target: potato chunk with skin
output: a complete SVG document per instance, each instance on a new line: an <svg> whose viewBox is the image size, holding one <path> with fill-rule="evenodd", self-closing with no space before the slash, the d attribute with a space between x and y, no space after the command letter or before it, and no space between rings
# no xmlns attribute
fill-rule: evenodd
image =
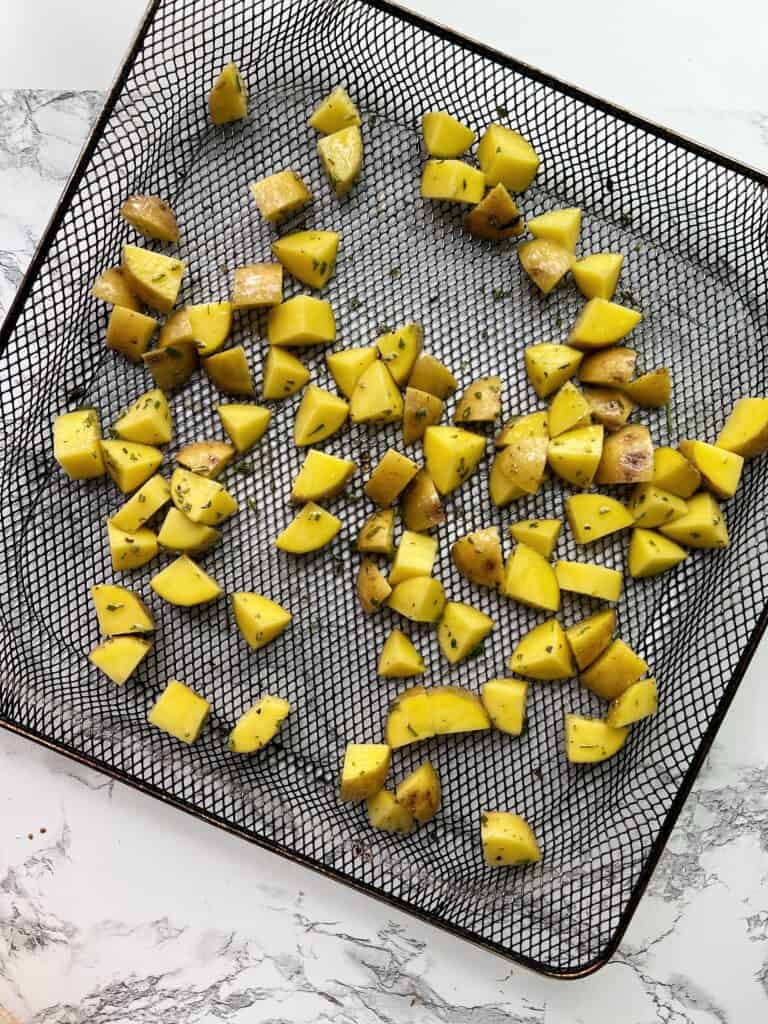
<svg viewBox="0 0 768 1024"><path fill-rule="evenodd" d="M559 390L550 404L547 416L547 421L550 438L555 437L567 431L578 427L589 426L591 422L591 407L582 393L571 381L567 381Z"/></svg>
<svg viewBox="0 0 768 1024"><path fill-rule="evenodd" d="M168 242L177 242L179 238L179 231L175 216L169 204L158 196L144 195L132 195L121 205L120 212L121 216L142 235L148 238Z"/></svg>
<svg viewBox="0 0 768 1024"><path fill-rule="evenodd" d="M493 526L470 533L457 540L451 548L453 562L461 573L472 582L495 589L501 589L504 582L504 567L498 527Z"/></svg>
<svg viewBox="0 0 768 1024"><path fill-rule="evenodd" d="M568 344L580 349L590 349L606 347L615 344L625 338L642 319L642 313L601 298L593 298L587 302L578 316L569 335Z"/></svg>
<svg viewBox="0 0 768 1024"><path fill-rule="evenodd" d="M69 478L75 480L97 478L106 472L101 444L101 429L98 415L95 409L88 408L75 411L57 416L54 422L54 457Z"/></svg>
<svg viewBox="0 0 768 1024"><path fill-rule="evenodd" d="M579 371L579 378L581 382L599 386L614 387L621 387L630 380L633 374L637 358L637 351L625 347L614 346L592 352L583 359Z"/></svg>
<svg viewBox="0 0 768 1024"><path fill-rule="evenodd" d="M456 378L444 364L428 353L422 352L416 360L407 382L409 387L414 388L430 393L443 400L449 397L456 390L457 384Z"/></svg>
<svg viewBox="0 0 768 1024"><path fill-rule="evenodd" d="M137 531L149 521L155 513L170 500L170 487L167 481L161 475L157 474L146 481L142 486L112 517L113 524L120 529L130 533Z"/></svg>
<svg viewBox="0 0 768 1024"><path fill-rule="evenodd" d="M498 376L474 379L467 387L458 402L454 414L454 424L479 422L492 423L498 418L501 408L501 382Z"/></svg>
<svg viewBox="0 0 768 1024"><path fill-rule="evenodd" d="M348 193L359 178L362 166L363 152L363 143L359 127L352 125L318 139L317 148L323 169L337 197L342 197Z"/></svg>
<svg viewBox="0 0 768 1024"><path fill-rule="evenodd" d="M231 302L233 311L267 308L283 302L283 268L280 262L265 262L242 266L234 269Z"/></svg>
<svg viewBox="0 0 768 1024"><path fill-rule="evenodd" d="M438 627L438 642L441 650L451 664L455 664L475 652L493 628L493 618L467 604L456 602L448 602L445 606Z"/></svg>
<svg viewBox="0 0 768 1024"><path fill-rule="evenodd" d="M340 234L332 231L308 230L283 236L272 243L272 252L282 265L294 278L311 287L319 289L325 285L334 273Z"/></svg>
<svg viewBox="0 0 768 1024"><path fill-rule="evenodd" d="M423 674L425 670L424 661L409 638L398 629L393 629L387 638L380 654L377 671L379 675L385 678L408 678Z"/></svg>
<svg viewBox="0 0 768 1024"><path fill-rule="evenodd" d="M546 558L550 558L555 548L562 525L562 519L530 519L511 524L509 528L510 535L519 543L525 544Z"/></svg>
<svg viewBox="0 0 768 1024"><path fill-rule="evenodd" d="M588 299L597 298L611 300L614 294L624 259L623 254L609 253L597 253L578 260L573 266L572 271L575 282L584 297Z"/></svg>
<svg viewBox="0 0 768 1024"><path fill-rule="evenodd" d="M284 170L252 183L249 187L260 214L268 223L275 223L300 209L312 200L312 195L298 173L291 170Z"/></svg>
<svg viewBox="0 0 768 1024"><path fill-rule="evenodd" d="M679 450L699 472L705 486L720 498L729 498L735 494L741 477L744 461L742 456L702 441L692 440L680 440Z"/></svg>
<svg viewBox="0 0 768 1024"><path fill-rule="evenodd" d="M165 313L170 312L176 301L185 267L184 261L136 246L124 245L122 252L121 269L128 285L137 297L153 308Z"/></svg>
<svg viewBox="0 0 768 1024"><path fill-rule="evenodd" d="M271 420L271 410L257 405L228 403L216 405L216 410L227 434L234 444L238 452L245 452L258 442L265 433Z"/></svg>
<svg viewBox="0 0 768 1024"><path fill-rule="evenodd" d="M424 166L421 179L421 198L457 203L476 204L482 200L485 191L486 179L483 172L460 160L441 160L429 159Z"/></svg>
<svg viewBox="0 0 768 1024"><path fill-rule="evenodd" d="M299 503L322 500L334 497L342 491L356 470L356 465L353 461L337 457L315 449L310 449L299 472L293 481L291 493L291 500Z"/></svg>
<svg viewBox="0 0 768 1024"><path fill-rule="evenodd" d="M398 422L402 419L404 407L402 398L395 382L385 363L377 359L363 371L358 379L350 401L350 417L353 423L372 423L381 424Z"/></svg>
<svg viewBox="0 0 768 1024"><path fill-rule="evenodd" d="M398 803L409 811L415 819L422 823L432 820L439 810L441 801L441 784L436 771L429 762L425 762L416 769L407 775L397 786L395 795Z"/></svg>
<svg viewBox="0 0 768 1024"><path fill-rule="evenodd" d="M123 493L129 493L139 487L154 474L162 461L162 454L158 449L148 445L120 440L101 441L102 453L107 472Z"/></svg>
<svg viewBox="0 0 768 1024"><path fill-rule="evenodd" d="M629 687L619 697L612 701L605 719L606 724L614 728L621 728L635 723L656 713L658 706L658 697L656 680L651 678L636 682Z"/></svg>
<svg viewBox="0 0 768 1024"><path fill-rule="evenodd" d="M485 173L488 185L502 184L512 192L521 192L528 188L538 170L539 158L530 143L518 133L500 124L490 124L481 138L477 153L478 162Z"/></svg>
<svg viewBox="0 0 768 1024"><path fill-rule="evenodd" d="M403 834L408 834L413 826L413 817L409 809L398 802L394 793L383 789L366 800L369 823L372 827L382 831Z"/></svg>
<svg viewBox="0 0 768 1024"><path fill-rule="evenodd" d="M210 118L213 124L220 125L233 122L247 117L248 110L246 90L238 67L234 62L230 62L222 70L218 76L208 96L208 108Z"/></svg>
<svg viewBox="0 0 768 1024"><path fill-rule="evenodd" d="M543 343L526 347L524 355L527 374L539 398L545 398L556 391L577 372L583 358L583 353L566 345Z"/></svg>
<svg viewBox="0 0 768 1024"><path fill-rule="evenodd" d="M171 497L174 504L181 512L194 522L206 525L218 526L227 518L237 511L237 501L217 482L182 468L176 468L171 479Z"/></svg>
<svg viewBox="0 0 768 1024"><path fill-rule="evenodd" d="M435 622L441 617L445 603L445 594L441 583L437 580L430 577L416 577L397 584L393 589L387 603L390 608L412 621L417 622Z"/></svg>
<svg viewBox="0 0 768 1024"><path fill-rule="evenodd" d="M157 347L162 348L169 346L195 342L189 316L189 307L183 307L171 313L162 325Z"/></svg>
<svg viewBox="0 0 768 1024"><path fill-rule="evenodd" d="M177 739L188 744L195 742L205 725L210 712L210 703L182 682L171 679L148 714L149 723Z"/></svg>
<svg viewBox="0 0 768 1024"><path fill-rule="evenodd" d="M492 465L490 479L490 496L495 505L502 506L524 494L536 494L544 477L549 444L546 413L535 413L521 417L512 425L506 427L503 433L506 446L496 456ZM497 440L497 444L502 440L501 435Z"/></svg>
<svg viewBox="0 0 768 1024"><path fill-rule="evenodd" d="M217 479L235 456L236 450L233 445L217 440L194 442L185 446L176 453L176 460L179 465L197 475L211 479Z"/></svg>
<svg viewBox="0 0 768 1024"><path fill-rule="evenodd" d="M94 282L91 291L92 296L114 306L119 306L139 312L141 311L141 304L128 285L120 267L110 267L99 275Z"/></svg>
<svg viewBox="0 0 768 1024"><path fill-rule="evenodd" d="M150 585L157 594L169 603L177 606L190 607L210 602L221 596L223 592L219 584L187 555L181 555L152 578Z"/></svg>
<svg viewBox="0 0 768 1024"><path fill-rule="evenodd" d="M107 526L112 568L116 571L125 571L141 567L153 559L158 552L158 539L154 532L147 528L141 528L131 533L121 530L108 520Z"/></svg>
<svg viewBox="0 0 768 1024"><path fill-rule="evenodd" d="M687 556L686 550L673 541L649 529L638 528L633 531L630 543L628 557L628 571L633 578L643 578L658 575L680 564Z"/></svg>
<svg viewBox="0 0 768 1024"><path fill-rule="evenodd" d="M309 345L327 344L336 341L336 329L333 311L329 302L308 295L297 295L269 309L267 325L268 341L271 346L293 347Z"/></svg>
<svg viewBox="0 0 768 1024"><path fill-rule="evenodd" d="M616 639L610 645L579 677L581 683L602 699L613 700L644 675L648 668L647 663L639 656L622 640Z"/></svg>
<svg viewBox="0 0 768 1024"><path fill-rule="evenodd" d="M357 574L356 587L359 599L365 613L370 615L381 609L391 594L392 588L384 575L375 563L369 558L365 558L361 563Z"/></svg>
<svg viewBox="0 0 768 1024"><path fill-rule="evenodd" d="M228 301L198 304L187 307L187 313L191 333L200 357L206 357L211 356L222 348L230 334L232 322L232 304Z"/></svg>
<svg viewBox="0 0 768 1024"><path fill-rule="evenodd" d="M622 587L622 574L615 570L591 563L584 563L568 561L557 561L554 570L559 586L562 590L585 595L594 598L614 602L619 600Z"/></svg>
<svg viewBox="0 0 768 1024"><path fill-rule="evenodd" d="M577 543L582 544L589 543L634 525L634 516L627 507L617 500L604 495L590 494L569 495L566 499L566 511L570 527Z"/></svg>
<svg viewBox="0 0 768 1024"><path fill-rule="evenodd" d="M665 491L652 483L644 483L636 486L629 504L629 508L635 520L636 525L640 527L652 528L677 519L686 514L687 508L685 501L670 492Z"/></svg>
<svg viewBox="0 0 768 1024"><path fill-rule="evenodd" d="M393 557L394 549L393 537L394 529L394 509L388 508L377 510L366 519L358 535L356 546L356 551Z"/></svg>
<svg viewBox="0 0 768 1024"><path fill-rule="evenodd" d="M529 220L527 227L531 234L536 238L547 239L556 243L571 253L575 252L581 225L582 212L580 208L565 208L547 212Z"/></svg>
<svg viewBox="0 0 768 1024"><path fill-rule="evenodd" d="M432 426L426 429L424 437L424 452L426 469L439 492L444 495L452 492L469 478L484 455L485 449L485 438L457 427L439 426Z"/></svg>
<svg viewBox="0 0 768 1024"><path fill-rule="evenodd" d="M294 445L301 447L319 443L336 433L346 422L349 412L349 405L342 399L314 385L309 385L305 391L298 409L294 423Z"/></svg>
<svg viewBox="0 0 768 1024"><path fill-rule="evenodd" d="M152 351L145 352L141 357L144 365L152 376L156 386L164 391L169 391L183 386L192 375L198 364L197 348L192 341L161 346Z"/></svg>
<svg viewBox="0 0 768 1024"><path fill-rule="evenodd" d="M211 527L193 522L175 507L168 510L158 535L158 542L165 550L192 555L201 554L215 545L221 538L221 532Z"/></svg>
<svg viewBox="0 0 768 1024"><path fill-rule="evenodd" d="M754 397L746 397L738 400L734 406L717 438L717 447L736 453L747 459L768 451L768 398Z"/></svg>
<svg viewBox="0 0 768 1024"><path fill-rule="evenodd" d="M688 499L686 515L660 527L660 532L671 539L692 548L720 548L728 546L729 538L723 514L715 498L707 492L701 492Z"/></svg>
<svg viewBox="0 0 768 1024"><path fill-rule="evenodd" d="M114 433L122 439L150 445L160 445L170 442L172 438L171 414L165 395L159 388L147 392L134 401L127 411L118 418L114 425Z"/></svg>
<svg viewBox="0 0 768 1024"><path fill-rule="evenodd" d="M439 423L443 412L443 402L435 396L411 387L406 388L403 416L403 440L406 445L421 439L428 427Z"/></svg>
<svg viewBox="0 0 768 1024"><path fill-rule="evenodd" d="M251 649L256 650L260 649L282 634L292 620L292 614L276 602L262 595L252 592L237 592L232 595L232 604L235 617L240 632Z"/></svg>
<svg viewBox="0 0 768 1024"><path fill-rule="evenodd" d="M537 680L550 681L565 679L574 675L575 670L566 636L559 622L553 618L533 628L517 644L509 660L509 667L512 671Z"/></svg>
<svg viewBox="0 0 768 1024"><path fill-rule="evenodd" d="M266 695L258 699L255 704L241 715L228 737L228 750L233 753L249 754L258 751L268 744L277 734L290 711L290 705L287 700L273 695Z"/></svg>
<svg viewBox="0 0 768 1024"><path fill-rule="evenodd" d="M361 119L356 106L343 86L338 86L316 106L308 122L309 126L324 134L330 134L350 125L361 125Z"/></svg>
<svg viewBox="0 0 768 1024"><path fill-rule="evenodd" d="M133 674L152 647L151 641L137 636L121 636L108 639L89 652L89 660L106 675L118 686L124 685Z"/></svg>
<svg viewBox="0 0 768 1024"><path fill-rule="evenodd" d="M378 349L382 359L397 385L402 387L407 381L422 347L423 341L423 328L421 324L413 322L409 322L393 331L385 333L376 339L375 344Z"/></svg>
<svg viewBox="0 0 768 1024"><path fill-rule="evenodd" d="M621 484L651 482L653 475L653 445L648 428L640 424L628 424L605 438L600 462L594 477L595 484Z"/></svg>
<svg viewBox="0 0 768 1024"><path fill-rule="evenodd" d="M386 744L361 744L349 743L346 748L341 778L340 797L341 801L357 801L366 799L382 789L389 769L391 754L391 748Z"/></svg>
<svg viewBox="0 0 768 1024"><path fill-rule="evenodd" d="M318 550L330 543L342 527L342 521L312 501L301 508L289 525L278 536L273 543L280 550L294 554L304 554Z"/></svg>
<svg viewBox="0 0 768 1024"><path fill-rule="evenodd" d="M154 631L154 622L151 612L139 596L123 587L115 585L95 585L90 588L91 596L97 616L100 634L109 637Z"/></svg>
<svg viewBox="0 0 768 1024"><path fill-rule="evenodd" d="M517 253L522 267L534 283L544 295L548 295L560 282L572 267L574 260L573 254L556 243L546 239L536 239L532 241L521 243L518 247Z"/></svg>
<svg viewBox="0 0 768 1024"><path fill-rule="evenodd" d="M560 609L560 586L555 572L545 557L535 550L524 544L517 544L507 561L503 589L505 595L527 606L553 612Z"/></svg>
<svg viewBox="0 0 768 1024"><path fill-rule="evenodd" d="M373 346L367 346L342 350L326 355L326 363L340 392L348 399L352 397L357 383L364 370L377 360L377 349Z"/></svg>
<svg viewBox="0 0 768 1024"><path fill-rule="evenodd" d="M310 378L310 372L297 357L284 349L271 346L263 365L263 378L262 395L265 400L278 400L286 398L296 393L303 388Z"/></svg>
<svg viewBox="0 0 768 1024"><path fill-rule="evenodd" d="M110 315L107 328L106 339L107 347L124 355L133 362L139 362L149 347L152 338L158 327L158 322L151 317L137 311L120 306L114 306Z"/></svg>
<svg viewBox="0 0 768 1024"><path fill-rule="evenodd" d="M616 431L626 424L635 407L634 403L623 393L616 388L594 387L583 388L583 395L589 406L592 416L609 431Z"/></svg>
<svg viewBox="0 0 768 1024"><path fill-rule="evenodd" d="M493 187L479 203L463 217L463 223L466 230L475 237L493 240L501 240L520 235L525 229L525 223L516 203L503 184L499 183Z"/></svg>
<svg viewBox="0 0 768 1024"><path fill-rule="evenodd" d="M426 534L405 530L399 543L388 579L390 586L415 577L431 575L432 570L436 556L438 544L436 539Z"/></svg>
<svg viewBox="0 0 768 1024"><path fill-rule="evenodd" d="M403 494L401 500L401 510L406 528L419 532L427 531L444 523L446 518L444 508L438 491L430 475L424 470L420 470L409 484Z"/></svg>
<svg viewBox="0 0 768 1024"><path fill-rule="evenodd" d="M449 159L459 157L471 146L475 139L475 134L472 130L446 111L432 111L422 115L422 135L425 147L430 156L441 159Z"/></svg>
<svg viewBox="0 0 768 1024"><path fill-rule="evenodd" d="M565 743L567 759L572 763L596 763L606 760L618 752L623 745L629 732L628 728L616 728L609 725L603 720L571 714L565 714Z"/></svg>
<svg viewBox="0 0 768 1024"><path fill-rule="evenodd" d="M518 736L522 733L525 721L525 709L528 687L527 681L514 678L497 678L485 683L482 688L481 701L495 728L504 733Z"/></svg>
<svg viewBox="0 0 768 1024"><path fill-rule="evenodd" d="M586 487L591 486L601 461L604 443L604 428L598 425L571 430L549 441L547 453L547 461L556 474L573 485Z"/></svg>
<svg viewBox="0 0 768 1024"><path fill-rule="evenodd" d="M237 396L252 396L255 392L253 381L245 350L241 344L202 360L202 366L210 380L217 389L225 394Z"/></svg>
<svg viewBox="0 0 768 1024"><path fill-rule="evenodd" d="M407 457L391 448L386 452L372 472L364 487L364 494L377 504L383 507L391 505L415 476L419 468L417 464Z"/></svg>
<svg viewBox="0 0 768 1024"><path fill-rule="evenodd" d="M498 811L486 811L481 816L481 839L485 863L491 867L520 866L541 861L541 852L534 833L529 824L520 815Z"/></svg>
<svg viewBox="0 0 768 1024"><path fill-rule="evenodd" d="M616 612L613 608L593 614L571 626L566 630L566 636L577 666L581 670L586 668L600 656L610 645L616 625Z"/></svg>
<svg viewBox="0 0 768 1024"><path fill-rule="evenodd" d="M386 741L394 749L435 736L431 711L427 692L423 686L417 685L398 695L389 707L385 727Z"/></svg>
<svg viewBox="0 0 768 1024"><path fill-rule="evenodd" d="M698 470L690 463L686 457L676 450L668 447L661 447L654 450L652 482L662 489L684 499L690 498L699 487L701 483L701 476Z"/></svg>
<svg viewBox="0 0 768 1024"><path fill-rule="evenodd" d="M456 686L438 686L426 690L429 711L435 735L451 735L459 733L475 731L484 731L490 729L490 720L482 704L477 696L466 689Z"/></svg>
<svg viewBox="0 0 768 1024"><path fill-rule="evenodd" d="M624 385L624 391L630 399L642 407L653 408L659 408L669 404L671 396L671 383L669 371L665 366L648 372Z"/></svg>

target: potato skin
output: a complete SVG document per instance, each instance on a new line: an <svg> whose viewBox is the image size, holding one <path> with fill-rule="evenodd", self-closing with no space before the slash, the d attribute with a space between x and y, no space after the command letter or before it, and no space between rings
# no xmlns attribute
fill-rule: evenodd
<svg viewBox="0 0 768 1024"><path fill-rule="evenodd" d="M602 456L595 477L595 484L623 484L647 482L652 481L654 463L653 446L648 428L639 424L629 424L605 438Z"/></svg>
<svg viewBox="0 0 768 1024"><path fill-rule="evenodd" d="M357 593L365 613L370 615L380 610L392 591L390 585L375 563L370 558L364 558L361 563L357 577Z"/></svg>
<svg viewBox="0 0 768 1024"><path fill-rule="evenodd" d="M458 569L466 578L475 583L497 589L502 587L504 580L503 561L498 527L493 526L469 534L453 543L451 552L454 563Z"/></svg>
<svg viewBox="0 0 768 1024"><path fill-rule="evenodd" d="M429 530L444 523L446 519L444 508L438 491L428 473L424 470L420 470L405 490L401 500L401 510L406 528L418 532Z"/></svg>
<svg viewBox="0 0 768 1024"><path fill-rule="evenodd" d="M159 197L150 195L132 195L122 205L120 211L122 217L141 234L145 237L156 240L170 242L177 242L179 238L179 231L175 216L169 204Z"/></svg>
<svg viewBox="0 0 768 1024"><path fill-rule="evenodd" d="M631 349L617 346L605 349L589 354L583 359L579 371L579 378L582 383L611 387L627 383L633 375L638 353Z"/></svg>

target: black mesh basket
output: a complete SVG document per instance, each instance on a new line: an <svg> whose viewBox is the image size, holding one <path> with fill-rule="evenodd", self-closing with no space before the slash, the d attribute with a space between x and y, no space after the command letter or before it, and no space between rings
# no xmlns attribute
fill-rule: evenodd
<svg viewBox="0 0 768 1024"><path fill-rule="evenodd" d="M270 433L248 459L253 473L230 471L225 481L242 505L220 546L205 556L205 566L225 588L261 591L294 611L294 626L266 649L252 654L238 636L226 599L193 611L164 606L148 588L157 562L120 579L147 597L158 621L155 649L127 687L109 685L86 660L98 634L87 591L93 581L112 581L104 523L122 500L108 480L69 483L52 460L51 421L63 410L93 403L108 426L132 397L152 385L147 374L104 349L106 308L88 295L91 282L133 236L115 211L130 192L158 193L171 199L182 229L180 253L189 262L180 301L226 298L234 266L267 258L273 231L256 214L247 182L288 166L299 171L317 196L304 222L343 234L338 271L325 292L336 312L342 346L372 339L382 325L420 319L428 348L454 368L462 384L488 371L502 374L505 416L537 408L522 368L524 344L564 338L582 300L570 285L542 300L519 270L513 244L481 243L462 232L459 211L419 200L420 114L445 107L479 131L492 119L515 125L541 154L541 170L521 204L528 217L555 205L583 205L582 251L627 252L619 298L645 311L635 336L644 369L667 364L675 380L672 412L644 415L659 445L687 436L712 438L737 395L765 394L766 268L768 261L767 179L498 55L385 5L352 0L161 0L152 6L2 332L2 539L0 543L0 713L6 725L198 815L538 970L569 977L604 964L619 941L765 624L766 462L747 463L738 497L726 505L731 548L692 554L681 568L656 580L627 582L619 613L620 633L644 655L660 682L659 714L634 728L623 752L603 766L568 766L561 749L563 711L601 714L600 702L575 683L531 687L528 731L519 739L493 733L436 741L394 755L397 777L428 755L444 780L444 810L407 839L370 831L362 808L339 805L335 783L345 742L380 740L387 705L401 686L376 678L377 653L395 618L388 612L364 621L352 591L357 559L349 545L367 512L359 472L350 499L332 503L345 528L332 547L297 563L270 543L292 514L286 498L303 454L289 440L298 397L274 404ZM536 496L501 513L488 505L487 462L449 504L436 570L452 599L468 601L493 615L497 625L479 656L449 669L428 626L411 630L428 666L426 684L451 682L473 688L500 674L520 634L545 617L469 584L450 567L449 543L472 528L562 512L563 489L550 483ZM348 199L336 200L323 177L306 117L319 97L342 81L364 110L365 174ZM534 824L544 853L542 864L508 872L484 867L479 846L479 811L514 808ZM145 713L170 676L183 679L212 701L212 724L191 749L148 727ZM227 754L223 738L240 712L266 690L288 697L294 710L279 740L251 760ZM207 122L206 94L221 65L237 61L248 85L251 112L247 122L217 129ZM202 375L171 400L178 443L219 435L212 385ZM350 430L324 446L370 464L401 437L395 428ZM242 317L235 328L260 382L265 332L257 318ZM608 538L589 549L604 564L623 566L625 538ZM589 601L566 596L562 619L569 624L589 611ZM314 381L329 383L322 355L308 355ZM566 530L558 556L578 555Z"/></svg>

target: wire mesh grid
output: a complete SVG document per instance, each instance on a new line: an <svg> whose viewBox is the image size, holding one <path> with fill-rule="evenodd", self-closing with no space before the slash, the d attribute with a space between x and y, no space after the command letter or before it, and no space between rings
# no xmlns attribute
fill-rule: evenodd
<svg viewBox="0 0 768 1024"><path fill-rule="evenodd" d="M107 310L88 295L91 281L134 237L115 212L128 193L149 192L169 197L182 228L178 253L188 262L180 302L226 299L234 266L267 258L274 231L257 216L246 183L289 166L309 182L316 200L295 223L342 232L337 272L323 294L334 304L341 346L369 342L384 326L419 319L427 348L453 368L462 386L486 372L502 375L505 416L539 408L523 372L522 347L543 340L563 340L583 300L570 285L543 299L518 270L514 243L486 244L464 234L457 210L419 200L419 117L427 109L447 108L478 131L493 119L511 124L531 140L542 159L539 176L520 204L528 217L558 204L584 207L581 250L626 252L619 298L645 311L634 339L643 367L670 366L675 388L670 421L656 411L645 416L657 445L688 436L711 438L736 396L766 392L761 340L765 333L768 198L764 184L557 88L551 82L380 5L354 0L267 1L160 0L147 30L15 322L6 325L0 379L3 397L0 712L4 720L207 816L540 970L568 976L600 965L617 940L696 761L738 678L738 665L765 604L766 468L748 463L737 500L725 506L732 548L693 555L675 572L653 581L626 581L618 632L645 656L660 683L660 714L634 728L625 749L607 764L586 769L567 765L561 751L563 711L601 714L600 702L575 683L531 686L525 735L482 734L430 742L395 753L397 778L428 756L444 781L444 806L440 816L405 839L371 832L360 809L339 805L335 783L345 742L380 740L387 705L403 684L376 678L376 658L395 615L363 619L353 591L357 557L349 545L371 507L361 495L367 470L389 446L402 447L398 428L351 428L322 447L360 463L348 496L328 504L345 525L331 548L297 562L270 543L293 514L286 498L303 455L290 441L298 396L273 405L270 431L248 460L251 473L230 471L225 482L241 504L220 546L204 556L204 565L226 590L256 590L292 609L294 626L267 648L252 653L239 638L226 599L192 611L162 604L148 588L158 562L117 579L145 596L158 622L154 651L125 688L111 687L86 660L98 634L87 594L90 583L112 581L104 521L123 501L108 480L68 483L53 464L50 423L57 413L86 404L97 407L105 427L152 381L103 347ZM473 689L501 674L516 639L545 616L470 585L450 566L450 542L472 529L535 515L562 515L563 489L549 481L536 496L500 512L487 499L489 459L449 503L435 570L452 600L466 601L493 616L496 626L479 656L452 668L440 657L433 628L408 626L427 664L426 685L450 682ZM342 81L364 111L365 173L350 197L337 201L322 175L307 117L317 98ZM510 873L484 867L479 847L479 812L512 808L533 823L544 852L543 863ZM182 678L213 703L211 725L189 750L147 726L145 714L169 677ZM253 760L227 755L223 739L239 713L264 691L288 697L293 711L279 739ZM175 444L221 435L212 387L202 375L172 398ZM235 59L248 85L251 115L244 123L215 129L207 122L205 96L221 65ZM252 313L237 319L232 341L246 346L258 389L265 346L264 322ZM592 544L588 556L620 569L626 558L626 536ZM588 600L565 595L562 619L567 625L594 609ZM308 353L313 382L333 388L320 353ZM557 557L585 558L565 530Z"/></svg>

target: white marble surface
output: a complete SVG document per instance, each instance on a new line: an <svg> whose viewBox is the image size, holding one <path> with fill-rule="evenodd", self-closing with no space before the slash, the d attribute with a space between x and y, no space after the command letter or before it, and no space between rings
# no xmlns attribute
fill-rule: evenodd
<svg viewBox="0 0 768 1024"><path fill-rule="evenodd" d="M565 984L536 977L200 823L11 735L0 734L0 1002L27 1021L75 1024L246 1022L413 1022L553 1024L755 1024L768 1018L768 754L764 738L768 696L762 682L768 664L768 649L760 651L749 673L617 957L599 975ZM746 33L740 54L720 44L731 28L709 38L705 10L695 30L668 19L682 59L669 69L676 89L659 87L664 60L650 59L647 80L619 75L620 66L634 66L638 41L605 29L613 47L602 87L570 71L577 48L546 33L537 41L530 24L519 29L523 47L514 48L520 18L504 20L495 41L562 75L570 76L762 167L768 167L767 109L751 73L752 38ZM54 87L52 92L0 92L0 311L5 308L98 105L98 94L70 90L105 85L101 78L85 82L62 50L55 77L40 60L37 82ZM561 26L587 53L593 33L563 7ZM725 86L711 108L691 84L698 72L708 84L718 73ZM118 19L103 48L118 53L126 29ZM478 36L491 23L464 24L468 12L456 9L456 24ZM528 21L543 24L542 11L525 11ZM70 0L70 7L82 14L89 4ZM667 37L658 39L662 53L674 48ZM7 85L29 86L28 79L5 79Z"/></svg>

